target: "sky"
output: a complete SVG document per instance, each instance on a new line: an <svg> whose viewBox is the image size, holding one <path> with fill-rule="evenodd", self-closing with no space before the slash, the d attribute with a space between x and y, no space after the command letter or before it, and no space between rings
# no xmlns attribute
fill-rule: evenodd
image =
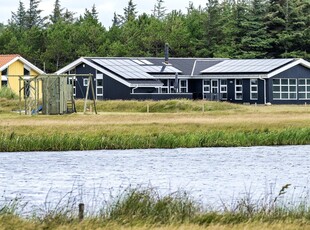
<svg viewBox="0 0 310 230"><path fill-rule="evenodd" d="M99 19L103 25L107 28L111 27L114 12L119 14L123 14L123 8L127 6L129 0L60 0L60 3L63 8L66 8L73 12L78 16L84 13L86 8L90 10L95 3L96 8L99 13ZM207 0L164 0L164 5L169 13L172 10L181 10L186 13L186 7L188 7L190 1L193 2L194 6L197 7L200 5L204 7L206 4ZM11 12L16 12L18 8L19 2L20 0L0 0L0 22L6 24L11 17ZM138 14L146 13L150 14L157 0L132 0L137 6ZM51 13L54 6L55 0L41 0L39 7L39 9L43 10L42 15L43 16L49 15ZM29 0L21 0L27 9L29 8Z"/></svg>

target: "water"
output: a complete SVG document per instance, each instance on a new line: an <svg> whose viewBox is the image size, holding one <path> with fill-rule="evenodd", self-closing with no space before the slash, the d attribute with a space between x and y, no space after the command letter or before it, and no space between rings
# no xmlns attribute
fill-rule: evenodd
<svg viewBox="0 0 310 230"><path fill-rule="evenodd" d="M285 146L281 147L218 148L170 149L124 150L115 150L63 152L36 152L0 153L0 194L4 198L12 198L18 196L34 205L39 205L45 202L58 201L72 191L81 202L94 203L109 199L130 186L155 187L162 195L182 189L188 191L199 202L213 206L220 205L221 201L230 202L235 198L245 196L246 192L258 197L272 190L276 193L286 184L291 184L290 188L291 194L301 194L308 189L310 166L310 146Z"/></svg>

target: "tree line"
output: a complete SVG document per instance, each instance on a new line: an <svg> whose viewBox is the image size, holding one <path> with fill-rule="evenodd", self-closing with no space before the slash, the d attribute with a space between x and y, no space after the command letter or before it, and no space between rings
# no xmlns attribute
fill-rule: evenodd
<svg viewBox="0 0 310 230"><path fill-rule="evenodd" d="M210 57L245 58L281 58L292 57L310 59L310 0L206 0L205 6L196 6L190 1L186 13L175 10L167 13L164 0L155 0L153 12L137 14L137 6L133 0L129 0L122 12L114 12L111 28L105 28L99 20L99 13L94 4L90 9L86 9L83 15L78 16L73 12L61 6L60 0L55 0L53 11L49 16L43 17L39 6L41 0L30 0L27 8L21 0L16 10L6 24L0 24L0 53L4 54L13 53L18 53L39 67L45 68L47 72L53 72L81 56L113 56L124 57L137 56L163 57L165 43L169 43L171 56L176 57Z"/></svg>

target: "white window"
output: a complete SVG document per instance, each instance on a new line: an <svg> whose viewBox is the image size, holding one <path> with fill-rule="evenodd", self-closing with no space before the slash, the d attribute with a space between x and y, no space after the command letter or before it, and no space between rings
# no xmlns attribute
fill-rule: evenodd
<svg viewBox="0 0 310 230"><path fill-rule="evenodd" d="M211 91L210 92L210 87L211 81L208 79L203 79L202 86L203 95L203 99L208 99L209 97L209 95Z"/></svg>
<svg viewBox="0 0 310 230"><path fill-rule="evenodd" d="M203 80L203 92L206 93L210 93L210 80Z"/></svg>
<svg viewBox="0 0 310 230"><path fill-rule="evenodd" d="M258 80L256 79L251 79L250 82L250 99L253 100L257 100L258 98Z"/></svg>
<svg viewBox="0 0 310 230"><path fill-rule="evenodd" d="M273 79L273 99L284 100L296 100L297 98L297 80L295 79Z"/></svg>
<svg viewBox="0 0 310 230"><path fill-rule="evenodd" d="M188 81L186 80L179 80L179 92L183 93L187 93L188 91Z"/></svg>
<svg viewBox="0 0 310 230"><path fill-rule="evenodd" d="M83 78L83 86L87 87L88 85L88 78Z"/></svg>
<svg viewBox="0 0 310 230"><path fill-rule="evenodd" d="M298 82L298 93L299 99L303 100L308 99L310 99L310 79L299 79Z"/></svg>
<svg viewBox="0 0 310 230"><path fill-rule="evenodd" d="M221 98L219 99L223 100L227 100L227 80L225 79L221 79L220 82L220 96Z"/></svg>
<svg viewBox="0 0 310 230"><path fill-rule="evenodd" d="M236 79L235 82L235 100L242 100L243 98L243 90L242 79Z"/></svg>
<svg viewBox="0 0 310 230"><path fill-rule="evenodd" d="M73 96L76 96L76 77L69 77L68 80L68 84L72 85L73 89Z"/></svg>

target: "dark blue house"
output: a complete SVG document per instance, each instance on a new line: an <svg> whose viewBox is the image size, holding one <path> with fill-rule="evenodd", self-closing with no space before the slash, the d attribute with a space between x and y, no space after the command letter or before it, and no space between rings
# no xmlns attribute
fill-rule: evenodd
<svg viewBox="0 0 310 230"><path fill-rule="evenodd" d="M227 59L193 58L172 58L168 59L156 58L120 58L82 57L56 72L56 74L94 74L95 98L101 100L121 99L126 100L135 99L139 100L150 99L156 100L182 98L193 99L202 99L218 101L227 101L239 103L264 104L268 103L277 104L291 104L310 103L310 63L302 59L241 59L237 60ZM75 98L84 98L86 93L88 77L74 77Z"/></svg>

